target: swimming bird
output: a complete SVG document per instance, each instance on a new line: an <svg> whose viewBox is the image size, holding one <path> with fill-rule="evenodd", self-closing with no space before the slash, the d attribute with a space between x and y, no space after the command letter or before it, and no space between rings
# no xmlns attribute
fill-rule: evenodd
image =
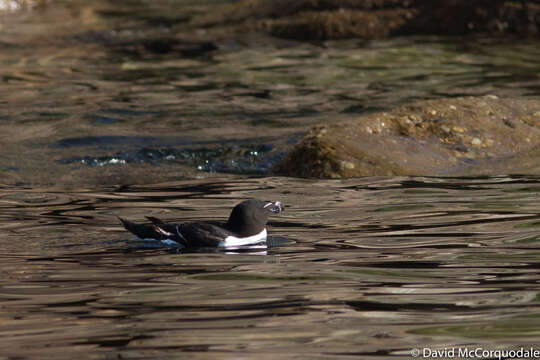
<svg viewBox="0 0 540 360"><path fill-rule="evenodd" d="M256 244L265 242L267 237L266 224L270 215L283 212L284 207L280 201L265 201L253 199L249 199L242 202L234 207L227 222L207 221L199 221L176 224L166 223L154 217L146 217L152 224L137 224L119 217L120 220L126 229L141 239L148 240L156 240L168 245L175 245L189 248L198 247L221 247L225 248Z"/></svg>

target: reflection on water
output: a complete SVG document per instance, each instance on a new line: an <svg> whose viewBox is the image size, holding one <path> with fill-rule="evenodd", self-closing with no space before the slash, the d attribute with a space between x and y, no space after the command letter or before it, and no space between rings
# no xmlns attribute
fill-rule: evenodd
<svg viewBox="0 0 540 360"><path fill-rule="evenodd" d="M0 265L0 345L3 357L91 358L169 358L184 353L191 358L270 358L278 355L287 358L371 358L394 355L408 356L412 348L479 347L490 349L516 349L537 344L540 313L540 271L540 213L538 209L539 178L518 177L468 178L369 178L340 181L314 181L280 178L188 181L149 186L104 188L98 191L84 189L68 192L52 188L42 189L6 187L0 190L0 240L2 249ZM140 220L151 214L168 220L223 219L233 204L248 197L283 200L288 210L271 220L269 232L276 239L288 240L267 249L264 256L252 251L231 253L215 252L176 253L165 249L146 249L135 246L114 215Z"/></svg>

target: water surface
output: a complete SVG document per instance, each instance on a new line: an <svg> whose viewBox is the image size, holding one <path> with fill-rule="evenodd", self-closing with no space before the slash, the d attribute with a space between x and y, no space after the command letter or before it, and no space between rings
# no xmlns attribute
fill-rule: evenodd
<svg viewBox="0 0 540 360"><path fill-rule="evenodd" d="M197 176L200 171L267 175L269 167L315 124L351 120L369 112L390 110L398 105L429 98L492 94L502 97L537 97L540 92L540 53L537 41L528 39L416 37L406 37L373 41L349 40L309 43L270 38L261 34L201 29L189 24L190 16L211 12L227 0L181 1L109 1L55 0L27 10L0 15L0 148L0 182L11 184L67 184L71 186L100 184L153 183Z"/></svg>
<svg viewBox="0 0 540 360"><path fill-rule="evenodd" d="M368 112L386 110L417 99L469 95L536 97L539 93L539 49L536 42L480 38L411 37L369 42L350 40L321 43L299 43L250 34L223 33L211 38L189 26L189 16L203 13L226 1L80 1L54 0L24 11L1 15L0 26L0 238L0 359L199 359L297 359L410 358L412 348L484 347L493 350L539 344L539 178L529 177L449 178L368 178L339 181L315 181L272 177L248 178L223 173L262 174L314 124L348 120ZM269 231L278 246L234 252L207 251L184 253L137 244L121 227L115 216L141 221L148 214L172 221L227 218L231 206L248 197L283 201L287 212L271 220Z"/></svg>
<svg viewBox="0 0 540 360"><path fill-rule="evenodd" d="M3 358L107 359L114 358L259 358L330 359L409 357L412 348L482 347L488 349L516 349L539 344L540 245L539 178L526 177L495 177L487 178L369 178L340 181L312 181L281 178L217 179L68 191L57 188L4 187L0 192L1 221L0 344ZM120 226L115 215L141 221L146 214L174 221L201 219L225 219L233 204L249 197L283 200L288 205L284 214L272 218L268 232L275 239L289 239L284 246L233 253L203 251L188 253L140 247Z"/></svg>

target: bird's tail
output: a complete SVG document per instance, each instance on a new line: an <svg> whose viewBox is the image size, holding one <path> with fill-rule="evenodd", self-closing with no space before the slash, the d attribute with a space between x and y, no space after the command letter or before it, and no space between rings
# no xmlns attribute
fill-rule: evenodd
<svg viewBox="0 0 540 360"><path fill-rule="evenodd" d="M137 224L128 220L118 217L121 222L125 228L127 230L135 235L141 239L159 239L160 237L151 225Z"/></svg>

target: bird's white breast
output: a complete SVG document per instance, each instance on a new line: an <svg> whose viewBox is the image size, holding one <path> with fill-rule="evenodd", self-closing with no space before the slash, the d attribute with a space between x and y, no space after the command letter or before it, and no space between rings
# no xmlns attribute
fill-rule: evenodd
<svg viewBox="0 0 540 360"><path fill-rule="evenodd" d="M219 243L219 247L231 247L247 245L256 244L261 242L266 241L267 235L266 227L260 233L247 237L243 238L239 238L234 236L229 236Z"/></svg>

